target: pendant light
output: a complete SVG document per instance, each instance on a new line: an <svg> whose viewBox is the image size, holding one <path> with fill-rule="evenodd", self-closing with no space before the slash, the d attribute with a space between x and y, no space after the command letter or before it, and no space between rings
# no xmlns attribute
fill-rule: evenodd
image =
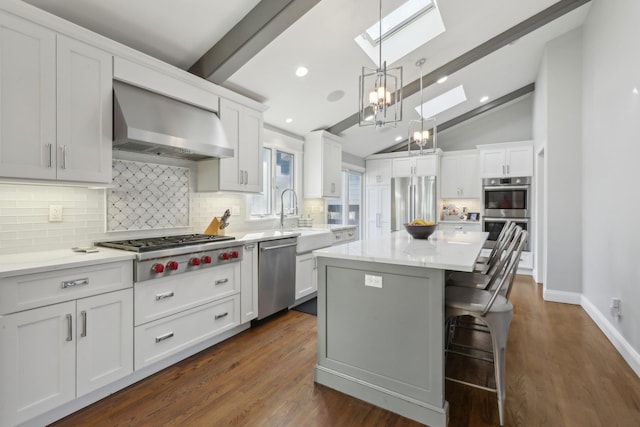
<svg viewBox="0 0 640 427"><path fill-rule="evenodd" d="M416 62L416 66L420 68L420 120L413 120L409 121L408 151L411 151L411 146L416 145L419 147L421 155L427 152L436 152L436 129L435 118L424 119L423 110L423 78L422 67L426 60L423 58Z"/></svg>
<svg viewBox="0 0 640 427"><path fill-rule="evenodd" d="M386 62L382 60L382 0L379 1L379 66L376 70L362 66L362 73L359 80L359 126L394 127L402 120L402 67L387 69Z"/></svg>

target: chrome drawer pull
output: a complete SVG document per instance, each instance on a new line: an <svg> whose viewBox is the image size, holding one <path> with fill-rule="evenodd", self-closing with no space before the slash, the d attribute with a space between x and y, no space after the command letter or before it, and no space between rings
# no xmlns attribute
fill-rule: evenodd
<svg viewBox="0 0 640 427"><path fill-rule="evenodd" d="M66 288L78 286L83 285L88 285L89 283L89 278L81 278L83 279L79 279L67 281L63 281L62 284L62 289Z"/></svg>
<svg viewBox="0 0 640 427"><path fill-rule="evenodd" d="M215 281L215 285L217 286L218 285L224 284L229 282L229 279L227 278L223 278L225 279L220 279Z"/></svg>
<svg viewBox="0 0 640 427"><path fill-rule="evenodd" d="M174 296L174 292L172 291L168 291L170 292L160 293L162 294L157 294L155 298L156 300L157 301L172 297Z"/></svg>
<svg viewBox="0 0 640 427"><path fill-rule="evenodd" d="M162 335L155 338L155 342L158 343L170 338L174 336L174 334L173 332L169 332L167 333Z"/></svg>
<svg viewBox="0 0 640 427"><path fill-rule="evenodd" d="M227 316L228 314L228 312L224 312L226 313L215 315L214 318L216 320L218 320Z"/></svg>
<svg viewBox="0 0 640 427"><path fill-rule="evenodd" d="M72 329L72 316L71 314L67 314L66 316L67 324L67 336L66 341L72 341L73 330Z"/></svg>
<svg viewBox="0 0 640 427"><path fill-rule="evenodd" d="M81 311L82 320L83 330L81 334L81 337L86 337L87 335L87 312L83 310L84 311Z"/></svg>

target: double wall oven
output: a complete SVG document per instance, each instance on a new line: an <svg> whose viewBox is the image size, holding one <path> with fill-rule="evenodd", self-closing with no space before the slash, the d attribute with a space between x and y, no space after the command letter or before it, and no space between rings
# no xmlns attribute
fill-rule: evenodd
<svg viewBox="0 0 640 427"><path fill-rule="evenodd" d="M482 206L483 210L482 221L483 231L488 232L489 236L485 246L490 248L494 247L497 239L507 221L511 220L526 230L530 230L531 200L531 177L513 177L509 178L483 178ZM529 252L529 238L524 249Z"/></svg>

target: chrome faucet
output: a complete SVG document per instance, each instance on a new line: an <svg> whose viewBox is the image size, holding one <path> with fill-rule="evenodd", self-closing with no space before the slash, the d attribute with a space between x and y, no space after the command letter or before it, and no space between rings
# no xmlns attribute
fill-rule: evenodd
<svg viewBox="0 0 640 427"><path fill-rule="evenodd" d="M280 228L283 229L284 227L284 196L286 192L291 192L293 195L295 200L294 213L294 214L298 214L298 204L297 195L294 190L289 188L290 189L285 189L281 194L281 203L280 224Z"/></svg>

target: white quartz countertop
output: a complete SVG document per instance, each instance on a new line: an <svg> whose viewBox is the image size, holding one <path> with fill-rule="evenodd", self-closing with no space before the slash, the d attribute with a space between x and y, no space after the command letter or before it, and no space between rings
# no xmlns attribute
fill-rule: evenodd
<svg viewBox="0 0 640 427"><path fill-rule="evenodd" d="M5 255L0 255L0 278L9 277L18 275L52 271L68 268L79 267L128 260L132 260L136 257L134 253L106 248L98 248L98 252L93 253L75 252L70 249L51 250L45 251L24 253Z"/></svg>
<svg viewBox="0 0 640 427"><path fill-rule="evenodd" d="M388 236L369 240L362 240L318 250L313 252L316 256L361 261L377 262L391 264L463 271L473 271L478 256L488 235L486 232L464 231L436 231L427 239L414 239L405 230L392 233Z"/></svg>
<svg viewBox="0 0 640 427"><path fill-rule="evenodd" d="M235 237L236 241L247 243L253 243L263 241L273 240L286 238L291 237L296 237L301 236L299 232L291 230L266 230L264 231L253 231L239 232L227 233L227 235Z"/></svg>

